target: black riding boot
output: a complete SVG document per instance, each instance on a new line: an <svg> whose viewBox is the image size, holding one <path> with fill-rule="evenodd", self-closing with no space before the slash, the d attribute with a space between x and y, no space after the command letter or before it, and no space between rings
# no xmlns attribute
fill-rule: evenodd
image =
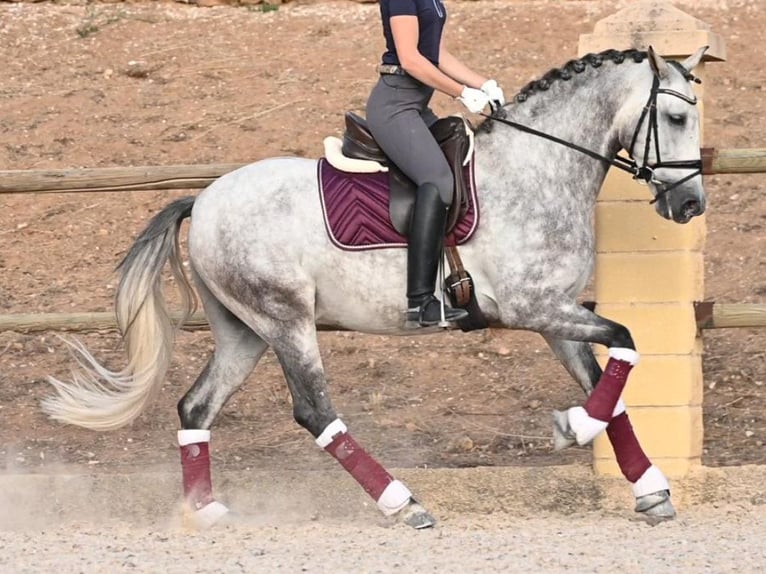
<svg viewBox="0 0 766 574"><path fill-rule="evenodd" d="M442 259L442 248L448 211L448 206L442 201L437 186L426 182L418 188L409 231L407 278L407 296L408 300L407 323L417 323L421 326L433 326L441 322L441 303L434 295L435 283L439 265ZM445 321L452 322L467 317L468 313L463 309L445 308Z"/></svg>

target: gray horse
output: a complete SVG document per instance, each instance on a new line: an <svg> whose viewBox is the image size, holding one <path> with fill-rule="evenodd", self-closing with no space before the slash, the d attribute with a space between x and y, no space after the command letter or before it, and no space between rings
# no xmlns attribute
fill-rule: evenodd
<svg viewBox="0 0 766 574"><path fill-rule="evenodd" d="M222 407L250 374L269 346L277 355L291 392L295 420L362 485L385 513L419 529L435 522L402 482L395 479L355 441L331 404L317 341L317 328L413 335L405 329L404 296L406 257L403 248L350 252L336 248L327 237L317 189L317 159L271 158L245 166L218 179L198 196L176 200L154 217L123 260L115 309L128 354L128 366L116 373L103 368L77 341L72 343L85 367L70 383L49 379L59 393L44 400L43 409L57 420L98 430L114 429L135 420L162 382L170 362L175 331L162 296L161 270L169 261L189 312L196 298L181 266L177 240L182 219L192 216L188 239L191 273L215 341L215 351L198 379L178 404L184 492L194 522L204 528L229 512L212 494L208 451L210 429ZM642 452L619 396L638 355L628 329L578 304L577 299L592 273L594 254L593 214L598 194L609 166L616 163L647 183L658 215L683 224L706 209L700 173L699 117L690 73L703 57L704 48L682 63L665 60L652 51L608 51L571 61L525 87L497 118L484 121L475 138L475 176L481 204L481 224L460 253L475 282L477 299L491 326L538 332L589 397L584 405L554 414L555 447L587 443L606 428L623 473L631 483L638 512L651 521L674 517L667 480ZM609 363L602 371L590 347L594 342L609 348ZM620 149L628 150L631 159L615 159Z"/></svg>

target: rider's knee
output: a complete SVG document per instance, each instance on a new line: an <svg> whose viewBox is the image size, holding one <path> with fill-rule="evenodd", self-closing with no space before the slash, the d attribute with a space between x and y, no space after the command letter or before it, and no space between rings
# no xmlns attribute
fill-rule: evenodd
<svg viewBox="0 0 766 574"><path fill-rule="evenodd" d="M452 172L448 165L446 169L434 174L430 180L430 183L433 183L439 191L440 198L446 205L451 205L454 193L454 181Z"/></svg>

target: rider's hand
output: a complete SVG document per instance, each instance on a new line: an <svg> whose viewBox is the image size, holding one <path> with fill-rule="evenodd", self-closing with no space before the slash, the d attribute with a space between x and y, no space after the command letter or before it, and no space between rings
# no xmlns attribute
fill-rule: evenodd
<svg viewBox="0 0 766 574"><path fill-rule="evenodd" d="M463 103L470 112L475 113L480 113L489 102L489 98L487 94L481 90L476 89L465 86L462 91L458 99Z"/></svg>
<svg viewBox="0 0 766 574"><path fill-rule="evenodd" d="M503 91L494 79L489 79L480 87L481 91L485 93L490 101L497 107L502 107L505 103L505 99Z"/></svg>

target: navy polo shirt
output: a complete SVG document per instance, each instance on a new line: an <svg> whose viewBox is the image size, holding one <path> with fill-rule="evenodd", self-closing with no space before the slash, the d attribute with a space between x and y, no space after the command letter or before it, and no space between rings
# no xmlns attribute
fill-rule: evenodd
<svg viewBox="0 0 766 574"><path fill-rule="evenodd" d="M407 15L417 16L419 30L418 51L435 65L439 63L439 48L444 24L446 20L446 10L442 0L379 0L380 9L386 45L386 51L382 57L382 63L387 64L400 64L396 51L390 24L390 18L394 16Z"/></svg>

